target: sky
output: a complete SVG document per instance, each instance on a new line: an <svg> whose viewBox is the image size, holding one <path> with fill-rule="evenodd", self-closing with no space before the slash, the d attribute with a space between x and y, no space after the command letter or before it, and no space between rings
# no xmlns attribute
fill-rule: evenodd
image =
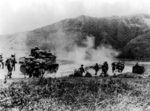
<svg viewBox="0 0 150 111"><path fill-rule="evenodd" d="M77 17L81 15L85 15L95 17L106 17L115 15L118 16L137 14L141 13L150 14L150 0L0 0L0 34L9 34L21 32L28 31L57 22L64 19Z"/></svg>

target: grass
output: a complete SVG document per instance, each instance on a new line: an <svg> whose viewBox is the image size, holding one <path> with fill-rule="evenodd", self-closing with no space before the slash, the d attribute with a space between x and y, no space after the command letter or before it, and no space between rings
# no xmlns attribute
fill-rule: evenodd
<svg viewBox="0 0 150 111"><path fill-rule="evenodd" d="M14 111L12 110L19 111L146 111L150 110L149 106L150 102L150 81L147 79L130 79L108 78L87 78L83 77L79 78L70 78L66 77L64 78L48 78L31 79L27 81L23 81L13 82L7 89L1 88L0 93L0 100L5 100L3 99L8 98L8 100L1 102L0 103L0 110L9 111Z"/></svg>

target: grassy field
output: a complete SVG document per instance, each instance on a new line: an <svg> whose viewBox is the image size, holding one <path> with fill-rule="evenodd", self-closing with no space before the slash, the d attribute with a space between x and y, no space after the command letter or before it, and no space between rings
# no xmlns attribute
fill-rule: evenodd
<svg viewBox="0 0 150 111"><path fill-rule="evenodd" d="M34 79L36 78L29 79L11 80L11 82L8 81L9 84L8 87L1 87L0 92L0 110L3 111L150 111L150 82L149 78L142 79L128 78L102 78L98 77L86 78L85 77L75 78L64 77L65 78L44 78Z"/></svg>

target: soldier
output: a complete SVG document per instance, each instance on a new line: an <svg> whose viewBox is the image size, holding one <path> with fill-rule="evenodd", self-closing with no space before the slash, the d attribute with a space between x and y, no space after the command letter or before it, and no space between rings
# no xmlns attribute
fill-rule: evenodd
<svg viewBox="0 0 150 111"><path fill-rule="evenodd" d="M0 63L0 69L2 67L3 70L4 68L4 64L2 55L0 55L0 61L1 65Z"/></svg>
<svg viewBox="0 0 150 111"><path fill-rule="evenodd" d="M125 66L125 62L123 60L122 63L120 65L120 71L122 74L123 69L124 71Z"/></svg>
<svg viewBox="0 0 150 111"><path fill-rule="evenodd" d="M11 58L14 71L15 71L15 65L17 62L15 57L15 53L14 55L11 55Z"/></svg>
<svg viewBox="0 0 150 111"><path fill-rule="evenodd" d="M119 73L121 72L121 62L120 60L117 64L117 68Z"/></svg>
<svg viewBox="0 0 150 111"><path fill-rule="evenodd" d="M94 67L95 71L95 75L97 75L98 70L99 72L99 66L97 62L96 65Z"/></svg>
<svg viewBox="0 0 150 111"><path fill-rule="evenodd" d="M113 74L116 68L116 63L114 61L112 64L112 70Z"/></svg>
<svg viewBox="0 0 150 111"><path fill-rule="evenodd" d="M6 75L10 77L8 78L11 78L13 67L13 63L11 58L8 58L6 61L5 66L7 67L8 71L8 75Z"/></svg>
<svg viewBox="0 0 150 111"><path fill-rule="evenodd" d="M102 66L102 73L105 75L103 76L107 76L108 67L108 63L105 61Z"/></svg>
<svg viewBox="0 0 150 111"><path fill-rule="evenodd" d="M82 76L83 72L85 72L83 65L82 63L81 66L79 69L80 74L81 74Z"/></svg>

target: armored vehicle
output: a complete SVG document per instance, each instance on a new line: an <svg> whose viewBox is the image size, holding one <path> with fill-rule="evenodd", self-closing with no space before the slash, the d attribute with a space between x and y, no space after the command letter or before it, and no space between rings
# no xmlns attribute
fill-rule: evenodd
<svg viewBox="0 0 150 111"><path fill-rule="evenodd" d="M137 64L133 66L132 71L132 73L142 74L146 71L145 70L144 66L140 66L137 62Z"/></svg>
<svg viewBox="0 0 150 111"><path fill-rule="evenodd" d="M39 76L44 74L47 71L51 73L56 73L59 67L59 65L56 61L56 56L51 53L50 51L46 51L42 50L37 47L33 47L35 48L32 48L29 56L28 57L24 57L20 58L19 63L21 64L20 69L21 72L25 75L29 75L29 77L39 77Z"/></svg>

